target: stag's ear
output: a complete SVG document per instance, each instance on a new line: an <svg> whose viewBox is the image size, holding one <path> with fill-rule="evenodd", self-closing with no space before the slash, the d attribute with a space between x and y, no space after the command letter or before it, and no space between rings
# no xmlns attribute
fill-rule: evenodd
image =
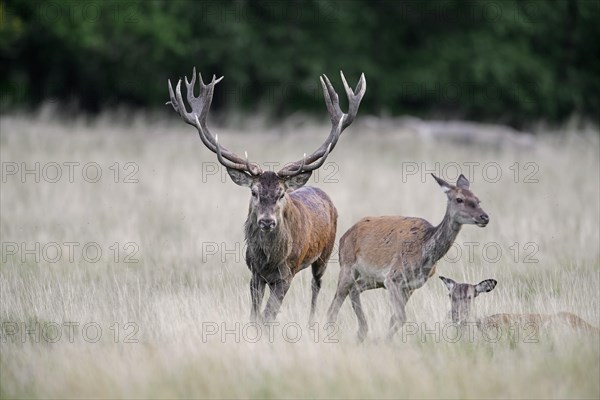
<svg viewBox="0 0 600 400"><path fill-rule="evenodd" d="M489 292L494 289L497 284L497 281L493 279L488 279L481 282L475 286L476 295L477 294L483 293L485 292Z"/></svg>
<svg viewBox="0 0 600 400"><path fill-rule="evenodd" d="M443 179L439 178L433 174L431 174L440 186L444 192L445 193L446 193L453 189L453 186L445 181Z"/></svg>
<svg viewBox="0 0 600 400"><path fill-rule="evenodd" d="M470 183L466 177L462 174L458 178L456 186L462 189L469 189Z"/></svg>
<svg viewBox="0 0 600 400"><path fill-rule="evenodd" d="M227 171L233 182L238 185L246 187L251 187L254 182L254 178L246 173L238 170L227 168Z"/></svg>
<svg viewBox="0 0 600 400"><path fill-rule="evenodd" d="M287 189L291 189L294 190L299 188L305 185L308 181L312 174L312 171L308 171L310 172L305 172L285 179L284 183Z"/></svg>
<svg viewBox="0 0 600 400"><path fill-rule="evenodd" d="M452 290L456 283L454 280L440 276L440 278L446 286L450 292Z"/></svg>

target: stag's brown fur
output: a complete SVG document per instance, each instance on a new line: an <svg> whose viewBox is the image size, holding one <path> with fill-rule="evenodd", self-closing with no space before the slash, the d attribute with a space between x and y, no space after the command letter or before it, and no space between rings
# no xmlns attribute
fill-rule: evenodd
<svg viewBox="0 0 600 400"><path fill-rule="evenodd" d="M263 192L269 195L284 190L275 228L266 232L261 229L258 222L261 209L260 204L256 205L251 204L245 226L245 234L247 243L246 262L253 275L252 292L253 302L252 319L257 318L265 284L269 285L273 294L269 299L265 311L265 319L270 321L274 318L294 276L300 271L312 265L313 280L312 284L311 321L314 317L317 296L321 285L321 279L334 246L337 223L337 211L331 200L323 190L313 187L304 187L291 191L285 191L285 182L277 177L274 173L265 172L260 178L258 184L263 186Z"/></svg>

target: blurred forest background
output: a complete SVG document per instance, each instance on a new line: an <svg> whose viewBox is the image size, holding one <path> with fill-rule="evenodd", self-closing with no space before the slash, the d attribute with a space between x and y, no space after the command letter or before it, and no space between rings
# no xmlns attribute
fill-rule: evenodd
<svg viewBox="0 0 600 400"><path fill-rule="evenodd" d="M559 123L574 116L595 121L600 113L600 0L521 1L467 1L453 0L405 1L391 0L227 1L0 0L0 104L2 110L35 108L47 100L92 113L123 106L150 110L162 108L168 97L166 80L190 75L194 65L208 78L212 73L226 77L215 96L213 109L247 112L265 111L276 119L300 110L323 113L322 97L318 76L324 72L337 81L338 70L342 69L353 87L362 71L368 78L368 91L360 111L380 115L410 114L425 117L454 118L503 123L518 127L535 120Z"/></svg>

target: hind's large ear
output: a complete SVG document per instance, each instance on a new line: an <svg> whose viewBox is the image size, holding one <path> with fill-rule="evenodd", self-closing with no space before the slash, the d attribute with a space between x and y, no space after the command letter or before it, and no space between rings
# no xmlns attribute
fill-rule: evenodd
<svg viewBox="0 0 600 400"><path fill-rule="evenodd" d="M457 180L457 182L456 186L462 189L469 189L470 183L467 179L462 173Z"/></svg>
<svg viewBox="0 0 600 400"><path fill-rule="evenodd" d="M294 190L299 188L305 185L308 181L312 174L312 171L308 171L310 172L305 172L285 179L284 183L286 187L286 188Z"/></svg>
<svg viewBox="0 0 600 400"><path fill-rule="evenodd" d="M446 193L453 189L454 188L453 185L450 184L442 179L438 177L433 174L431 174L436 181L445 193Z"/></svg>
<svg viewBox="0 0 600 400"><path fill-rule="evenodd" d="M479 293L489 292L495 288L497 284L497 281L493 279L486 279L475 286L476 295L481 294Z"/></svg>
<svg viewBox="0 0 600 400"><path fill-rule="evenodd" d="M446 286L450 292L452 290L456 283L454 280L441 276L440 277L440 278Z"/></svg>
<svg viewBox="0 0 600 400"><path fill-rule="evenodd" d="M237 184L238 185L246 187L251 187L254 182L254 178L246 173L238 170L227 168L227 171L233 182Z"/></svg>

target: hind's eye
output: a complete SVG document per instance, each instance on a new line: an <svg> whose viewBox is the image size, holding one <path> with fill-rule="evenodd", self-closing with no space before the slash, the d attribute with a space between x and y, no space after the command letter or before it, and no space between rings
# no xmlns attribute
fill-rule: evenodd
<svg viewBox="0 0 600 400"><path fill-rule="evenodd" d="M461 203L463 203L463 199L461 198L456 198L456 202L460 204Z"/></svg>
<svg viewBox="0 0 600 400"><path fill-rule="evenodd" d="M278 199L280 200L284 197L285 193L286 192L284 192L280 194Z"/></svg>
<svg viewBox="0 0 600 400"><path fill-rule="evenodd" d="M258 193L256 191L252 191L251 194L253 198L257 198L258 197Z"/></svg>

